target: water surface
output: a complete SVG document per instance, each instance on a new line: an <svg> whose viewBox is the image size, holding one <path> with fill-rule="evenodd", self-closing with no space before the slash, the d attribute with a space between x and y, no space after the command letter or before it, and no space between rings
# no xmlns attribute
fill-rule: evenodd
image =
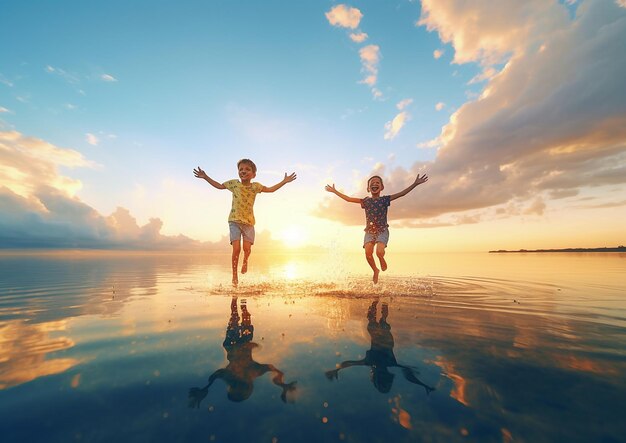
<svg viewBox="0 0 626 443"><path fill-rule="evenodd" d="M626 406L626 256L622 254L438 254L389 257L390 267L377 286L371 284L363 257L311 256L254 257L238 289L230 288L227 256L68 253L0 255L0 434L6 442L135 441L348 441L613 442L626 440L622 417Z"/></svg>

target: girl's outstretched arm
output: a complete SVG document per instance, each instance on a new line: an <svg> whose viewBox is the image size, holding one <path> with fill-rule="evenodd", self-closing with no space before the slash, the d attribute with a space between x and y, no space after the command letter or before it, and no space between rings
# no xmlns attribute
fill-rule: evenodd
<svg viewBox="0 0 626 443"><path fill-rule="evenodd" d="M221 190L226 188L224 185L218 182L211 178L198 166L196 170L195 168L193 171L196 178L200 178L205 180L206 181L214 187Z"/></svg>
<svg viewBox="0 0 626 443"><path fill-rule="evenodd" d="M342 362L338 367L333 370L325 371L325 375L328 380L338 379L338 375L339 371L345 368L356 366L369 366L365 360L365 359L354 361L350 361L350 360Z"/></svg>
<svg viewBox="0 0 626 443"><path fill-rule="evenodd" d="M390 196L390 200L394 200L396 199L404 196L414 189L417 186L428 181L428 177L424 174L421 178L419 174L418 174L413 184L412 184L404 190Z"/></svg>
<svg viewBox="0 0 626 443"><path fill-rule="evenodd" d="M344 200L348 202L355 203L362 203L362 199L347 196L336 189L334 183L332 186L328 185L325 186L325 190L329 192L333 193Z"/></svg>

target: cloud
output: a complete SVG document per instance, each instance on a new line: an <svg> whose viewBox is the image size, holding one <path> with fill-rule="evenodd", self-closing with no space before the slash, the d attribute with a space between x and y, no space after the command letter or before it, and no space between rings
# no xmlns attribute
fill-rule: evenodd
<svg viewBox="0 0 626 443"><path fill-rule="evenodd" d="M469 3L457 0L422 0L422 13L417 25L424 26L430 31L436 31L443 43L451 43L455 50L454 62L459 64L476 61L489 65L505 60L509 54L522 50L529 45L546 37L550 31L561 28L569 19L567 10L556 2L547 2L543 0L529 0L522 2L509 0L496 2L488 0L477 0Z"/></svg>
<svg viewBox="0 0 626 443"><path fill-rule="evenodd" d="M396 137L399 132L408 120L410 115L405 111L403 111L398 114L390 121L385 124L386 131L384 137L385 140L391 140Z"/></svg>
<svg viewBox="0 0 626 443"><path fill-rule="evenodd" d="M97 146L98 145L100 140L94 134L90 133L86 133L86 139L85 139L87 143L93 146Z"/></svg>
<svg viewBox="0 0 626 443"><path fill-rule="evenodd" d="M331 25L341 27L353 29L357 28L362 17L362 14L359 9L340 4L340 5L335 6L328 12L325 15Z"/></svg>
<svg viewBox="0 0 626 443"><path fill-rule="evenodd" d="M438 49L433 51L433 57L436 59L438 59L442 57L444 53L444 50Z"/></svg>
<svg viewBox="0 0 626 443"><path fill-rule="evenodd" d="M398 110L403 110L413 103L413 99L407 98L408 99L404 99L397 104L396 106Z"/></svg>
<svg viewBox="0 0 626 443"><path fill-rule="evenodd" d="M8 109L4 107L0 106L0 113L10 113L12 112Z"/></svg>
<svg viewBox="0 0 626 443"><path fill-rule="evenodd" d="M60 77L70 84L74 85L80 83L80 78L75 74L70 73L61 68L50 66L52 65L47 65L44 69L46 72Z"/></svg>
<svg viewBox="0 0 626 443"><path fill-rule="evenodd" d="M494 77L498 72L495 68L488 66L490 67L485 67L482 71L482 72L473 77L468 83L469 85L474 84L482 82L486 80L488 80Z"/></svg>
<svg viewBox="0 0 626 443"><path fill-rule="evenodd" d="M117 82L118 80L114 77L112 75L106 74L102 74L100 77L103 81L108 82Z"/></svg>
<svg viewBox="0 0 626 443"><path fill-rule="evenodd" d="M357 43L361 43L365 41L368 37L368 34L367 34L363 32L360 32L356 33L351 33L350 35L350 39L355 42Z"/></svg>
<svg viewBox="0 0 626 443"><path fill-rule="evenodd" d="M362 71L366 76L358 82L369 86L374 100L382 99L383 94L379 89L375 87L378 79L378 66L380 59L380 48L376 45L369 45L358 50L362 65ZM334 7L325 15L331 25L341 27L353 29L357 28L363 15L358 9L341 4ZM359 30L349 34L350 39L356 43L361 43L368 39L369 35Z"/></svg>
<svg viewBox="0 0 626 443"><path fill-rule="evenodd" d="M384 137L385 140L391 140L396 137L399 132L410 118L410 114L404 110L413 103L413 99L408 98L403 100L396 104L396 108L401 111L390 121L385 124L386 131Z"/></svg>
<svg viewBox="0 0 626 443"><path fill-rule="evenodd" d="M81 182L61 174L58 168L94 168L95 164L76 151L55 146L43 140L25 136L15 131L0 131L0 248L79 248L154 249L227 249L228 242L225 236L220 243L202 243L182 235L166 236L161 234L162 220L153 217L144 225L140 226L128 210L120 207L109 216L105 216L74 196L82 186Z"/></svg>
<svg viewBox="0 0 626 443"><path fill-rule="evenodd" d="M8 87L13 87L14 85L14 83L7 79L1 74L0 75L0 83L5 85Z"/></svg>
<svg viewBox="0 0 626 443"><path fill-rule="evenodd" d="M369 45L360 49L359 54L366 77L361 82L371 87L375 85L377 81L378 68L378 64L380 60L380 48L376 45Z"/></svg>
<svg viewBox="0 0 626 443"><path fill-rule="evenodd" d="M552 199L575 194L581 189L626 183L626 89L622 86L626 73L626 57L622 42L626 40L626 11L612 2L590 0L579 5L575 18L569 18L565 5L540 1L519 2L515 0L498 2L477 1L470 3L459 0L424 1L422 24L438 31L442 40L454 45L456 62L472 62L483 66L495 59L504 60L504 67L495 75L486 79L483 91L455 111L437 137L419 147L440 147L433 162L416 162L411 167L384 171L385 187L390 192L405 189L419 173L427 173L431 179L389 210L391 219L427 219L443 215L495 207L517 202L520 215L526 211L538 215L550 211ZM316 215L339 213L344 223L361 224L362 214L349 214L340 208L341 202L325 200Z"/></svg>
<svg viewBox="0 0 626 443"><path fill-rule="evenodd" d="M370 89L372 90L371 91L372 95L375 100L380 99L382 99L383 95L383 93L378 89L374 87Z"/></svg>
<svg viewBox="0 0 626 443"><path fill-rule="evenodd" d="M445 105L446 104L442 102L438 102L435 106L435 109L438 111L440 111L444 109Z"/></svg>

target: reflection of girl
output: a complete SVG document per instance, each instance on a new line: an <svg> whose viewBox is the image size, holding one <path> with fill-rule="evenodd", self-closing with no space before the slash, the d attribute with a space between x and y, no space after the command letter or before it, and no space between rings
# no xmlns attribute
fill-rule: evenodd
<svg viewBox="0 0 626 443"><path fill-rule="evenodd" d="M384 393L389 392L393 384L394 374L389 372L388 368L393 367L401 368L403 374L406 380L412 383L423 386L428 394L435 389L420 381L417 377L417 371L411 367L399 364L396 360L393 350L394 346L394 339L391 333L391 326L387 323L388 307L387 303L382 304L380 321L376 323L376 314L378 301L374 300L369 308L367 314L368 324L367 329L371 338L371 347L366 353L365 358L357 361L343 361L336 369L325 372L326 376L329 380L338 379L338 374L341 369L353 366L369 366L371 378L372 382L379 392Z"/></svg>
<svg viewBox="0 0 626 443"><path fill-rule="evenodd" d="M251 322L251 316L247 309L246 299L241 301L241 326L239 322L240 318L237 309L237 297L233 296L231 303L231 313L223 346L227 353L228 366L217 370L209 377L207 386L200 388L190 388L189 393L189 407L199 407L202 400L207 396L209 388L217 378L221 379L227 384L227 396L229 400L239 402L248 399L253 391L253 383L256 378L268 372L274 373L272 380L274 384L282 388L281 398L284 403L287 399L287 393L294 391L296 382L285 384L283 379L284 373L271 364L261 364L254 361L252 355L252 350L259 345L252 342L254 328Z"/></svg>

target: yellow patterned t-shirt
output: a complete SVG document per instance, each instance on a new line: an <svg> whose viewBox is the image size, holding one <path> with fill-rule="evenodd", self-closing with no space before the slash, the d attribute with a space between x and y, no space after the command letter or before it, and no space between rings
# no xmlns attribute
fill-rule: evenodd
<svg viewBox="0 0 626 443"><path fill-rule="evenodd" d="M260 193L264 187L261 183L254 182L249 185L244 185L238 180L235 179L224 182L223 184L228 190L232 192L232 205L228 220L239 223L251 225L255 225L255 220L253 210L256 194Z"/></svg>

